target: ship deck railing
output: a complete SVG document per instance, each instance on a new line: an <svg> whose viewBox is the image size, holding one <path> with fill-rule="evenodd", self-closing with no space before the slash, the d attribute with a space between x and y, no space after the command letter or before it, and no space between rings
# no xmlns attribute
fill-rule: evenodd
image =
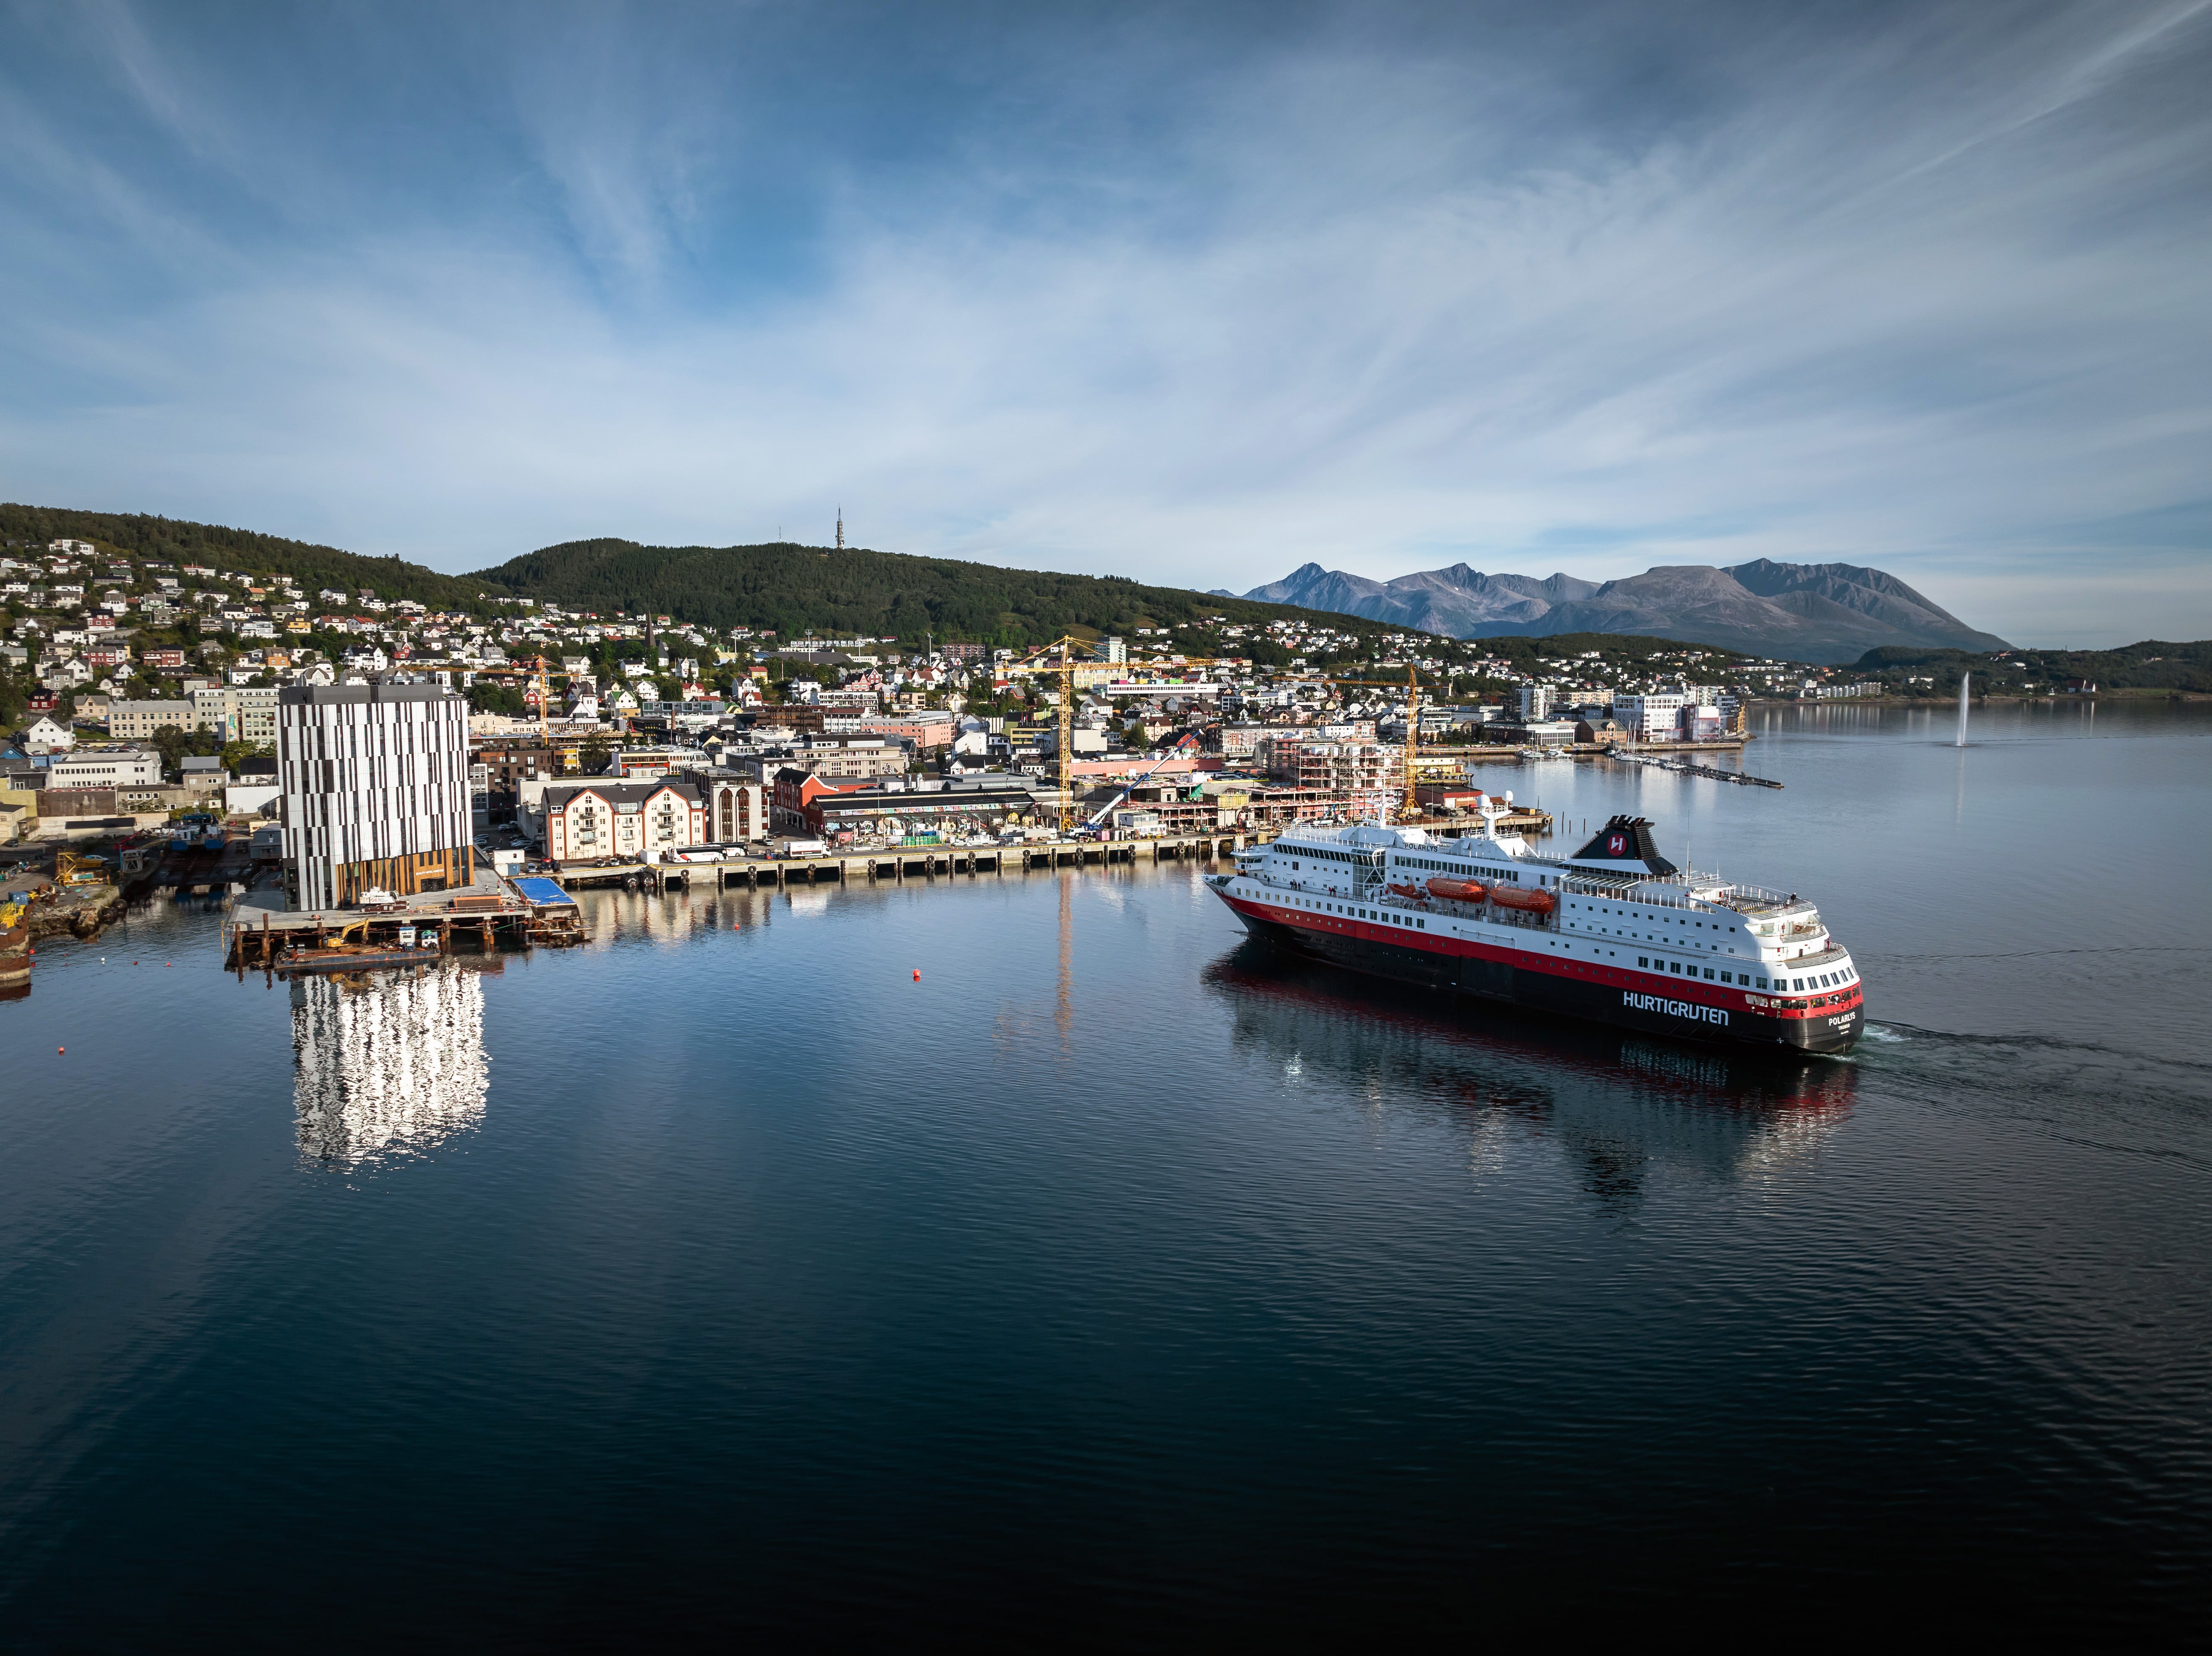
<svg viewBox="0 0 2212 1656"><path fill-rule="evenodd" d="M1724 880L1718 876L1684 870L1669 876L1603 876L1591 871L1566 870L1559 873L1559 889L1571 895L1599 897L1700 913L1724 909L1751 915L1790 907L1798 901L1784 893ZM1697 891L1714 891L1715 896L1692 895Z"/></svg>
<svg viewBox="0 0 2212 1656"><path fill-rule="evenodd" d="M1841 946L1832 944L1817 953L1775 961L1759 962L1761 967L1771 974L1789 974L1819 971L1847 959L1850 952Z"/></svg>

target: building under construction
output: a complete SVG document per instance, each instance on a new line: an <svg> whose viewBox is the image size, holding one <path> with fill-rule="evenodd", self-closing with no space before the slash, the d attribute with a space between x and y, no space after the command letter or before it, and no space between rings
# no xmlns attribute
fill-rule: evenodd
<svg viewBox="0 0 2212 1656"><path fill-rule="evenodd" d="M1402 790L1404 753L1402 746L1375 743L1315 740L1294 733L1262 738L1255 755L1270 780L1281 786L1331 798L1341 813L1354 817L1382 817L1398 804Z"/></svg>

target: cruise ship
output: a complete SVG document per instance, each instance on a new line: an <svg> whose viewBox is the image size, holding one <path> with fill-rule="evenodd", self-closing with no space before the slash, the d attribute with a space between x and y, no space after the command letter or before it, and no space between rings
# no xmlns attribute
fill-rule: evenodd
<svg viewBox="0 0 2212 1656"><path fill-rule="evenodd" d="M1848 952L1831 937L1814 905L1796 896L1681 870L1659 854L1648 819L1616 815L1572 857L1539 856L1517 834L1500 828L1501 805L1485 798L1480 831L1454 838L1370 823L1339 827L1301 823L1271 843L1239 854L1234 871L1207 876L1207 883L1254 934L1304 955L1376 975L1511 1004L1692 1039L1828 1054L1848 1051L1863 1030L1863 986Z"/></svg>

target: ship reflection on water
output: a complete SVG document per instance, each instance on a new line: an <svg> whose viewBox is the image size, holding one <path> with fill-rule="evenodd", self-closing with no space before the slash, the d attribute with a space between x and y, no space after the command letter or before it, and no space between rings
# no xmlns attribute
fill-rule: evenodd
<svg viewBox="0 0 2212 1656"><path fill-rule="evenodd" d="M1232 1039L1242 1051L1263 1054L1295 1085L1326 1076L1372 1103L1412 1104L1448 1111L1471 1132L1470 1159L1478 1173L1502 1170L1514 1146L1534 1141L1559 1145L1589 1193L1609 1204L1633 1204L1657 1173L1750 1184L1809 1157L1848 1116L1856 1083L1852 1064L1698 1046L1405 989L1292 960L1256 942L1247 942L1206 968L1202 981L1232 1011Z"/></svg>
<svg viewBox="0 0 2212 1656"><path fill-rule="evenodd" d="M302 1153L319 1162L349 1168L380 1158L422 1153L481 1120L489 1083L483 1040L483 992L479 974L450 961L442 967L345 977L297 976L291 984L297 1137Z"/></svg>

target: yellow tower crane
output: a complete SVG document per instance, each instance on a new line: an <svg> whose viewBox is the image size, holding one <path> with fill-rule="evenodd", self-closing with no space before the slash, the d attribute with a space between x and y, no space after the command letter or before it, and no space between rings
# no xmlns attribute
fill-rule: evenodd
<svg viewBox="0 0 2212 1656"><path fill-rule="evenodd" d="M1394 681L1376 681L1327 678L1321 681L1332 685L1403 689L1407 694L1405 759L1400 816L1402 821L1418 816L1417 780L1420 692L1417 669L1408 666L1407 681L1401 685Z"/></svg>
<svg viewBox="0 0 2212 1656"><path fill-rule="evenodd" d="M1060 828L1063 834L1072 832L1076 822L1072 785L1072 720L1074 670L1101 664L1093 643L1066 634L1006 667L1007 673L1054 676L1059 680L1059 704L1057 711L1057 782L1062 798ZM1185 657L1166 665L1188 667L1245 664L1241 659ZM1162 686L1170 694L1176 687Z"/></svg>

